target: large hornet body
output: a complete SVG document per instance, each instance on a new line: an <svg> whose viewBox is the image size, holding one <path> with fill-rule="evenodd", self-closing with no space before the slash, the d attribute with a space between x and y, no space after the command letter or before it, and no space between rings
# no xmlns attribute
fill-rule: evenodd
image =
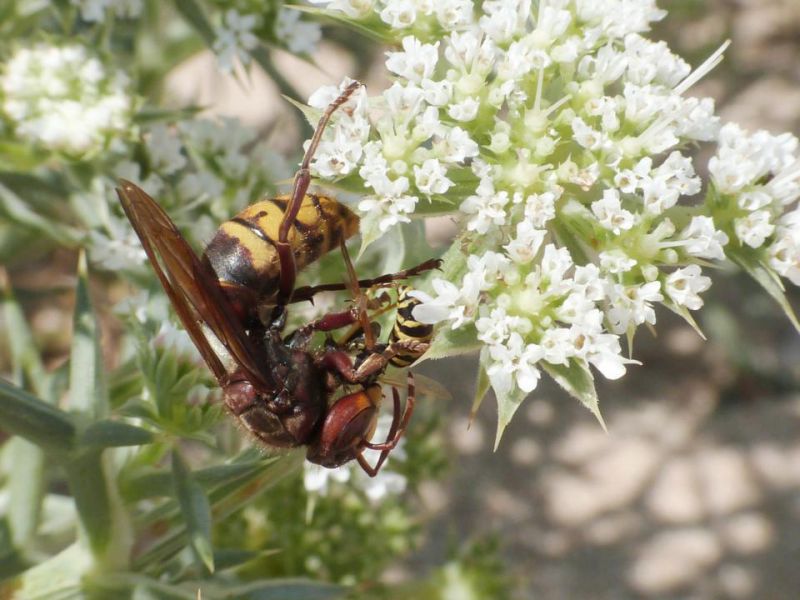
<svg viewBox="0 0 800 600"><path fill-rule="evenodd" d="M397 322L386 344L377 342L363 289L386 285L438 266L438 261L428 261L409 270L358 281L343 242L358 230L358 217L334 198L309 194L310 162L331 114L347 101L360 84L354 82L325 110L295 178L291 194L257 202L221 226L199 258L158 203L136 185L123 179L116 193L182 323L222 389L225 405L256 438L270 448L308 446L307 459L331 469L355 458L368 474L375 475L403 434L414 407L414 382L409 374L407 401L402 411L397 387L392 388L394 415L386 441L371 443L383 392L378 381L390 362L403 367L412 363L427 350L432 328L410 321L414 301L405 291L399 292ZM326 315L284 336L287 304L310 299L320 291L347 289L354 295L351 308ZM336 247L341 248L348 271L348 282L295 288L296 271ZM359 332L361 352L354 358L348 344L330 341L318 350L310 347L314 332L344 329ZM376 465L370 465L361 453L367 448L382 451ZM230 356L224 361L208 338L210 332Z"/></svg>

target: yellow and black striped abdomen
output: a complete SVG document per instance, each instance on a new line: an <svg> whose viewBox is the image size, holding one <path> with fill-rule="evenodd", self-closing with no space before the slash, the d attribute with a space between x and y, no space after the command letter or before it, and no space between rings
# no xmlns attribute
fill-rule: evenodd
<svg viewBox="0 0 800 600"><path fill-rule="evenodd" d="M284 195L260 201L248 207L230 220L222 224L204 252L222 285L242 286L252 291L260 301L268 301L277 291L280 274L280 264L275 246L281 222L289 201L290 195ZM338 246L342 239L347 239L357 232L359 219L349 208L330 197L307 194L304 198L297 216L289 230L288 240L294 252L296 267L299 270Z"/></svg>
<svg viewBox="0 0 800 600"><path fill-rule="evenodd" d="M434 326L417 322L412 315L413 309L420 304L419 300L408 295L412 288L402 285L398 290L397 315L390 337L390 342L413 340L420 342L430 342ZM420 358L424 351L417 353L411 351L398 354L390 360L391 364L400 367L408 367Z"/></svg>

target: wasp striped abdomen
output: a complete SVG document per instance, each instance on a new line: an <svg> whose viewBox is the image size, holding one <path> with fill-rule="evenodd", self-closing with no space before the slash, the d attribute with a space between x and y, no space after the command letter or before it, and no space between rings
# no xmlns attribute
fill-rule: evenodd
<svg viewBox="0 0 800 600"><path fill-rule="evenodd" d="M398 289L398 298L396 312L396 319L390 335L390 343L402 341L414 341L427 344L432 338L433 326L420 323L413 318L413 310L421 301L408 295L412 288L401 285ZM400 367L408 367L421 357L427 349L423 347L419 352L407 350L397 354L390 360L391 364Z"/></svg>
<svg viewBox="0 0 800 600"><path fill-rule="evenodd" d="M233 218L222 224L205 250L204 255L219 279L220 283L235 305L242 307L268 303L273 299L278 289L280 277L280 260L274 243L278 238L280 225L290 199L289 194L260 201L248 207ZM359 218L343 204L328 196L307 194L303 199L300 209L289 230L288 241L293 251L296 268L301 269L339 245L341 240L351 238L358 230Z"/></svg>

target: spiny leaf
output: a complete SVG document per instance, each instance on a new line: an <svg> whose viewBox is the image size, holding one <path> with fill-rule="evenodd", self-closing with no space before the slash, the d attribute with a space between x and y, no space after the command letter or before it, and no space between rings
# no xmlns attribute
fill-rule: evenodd
<svg viewBox="0 0 800 600"><path fill-rule="evenodd" d="M528 394L513 386L507 393L498 393L496 389L495 392L498 408L498 419L496 435L494 446L494 452L498 447L505 429L510 422L519 407Z"/></svg>
<svg viewBox="0 0 800 600"><path fill-rule="evenodd" d="M779 276L767 265L762 262L756 253L749 251L745 248L731 248L726 251L728 257L743 268L749 275L755 279L780 306L796 330L800 333L800 324L785 294L785 290Z"/></svg>
<svg viewBox="0 0 800 600"><path fill-rule="evenodd" d="M253 461L236 462L199 469L192 473L193 478L203 489L207 490L220 486L225 486L237 481L244 477L260 472L279 460L276 456ZM123 492L128 501L136 501L149 498L169 496L173 489L173 477L171 473L158 471L145 473L131 478L125 485Z"/></svg>
<svg viewBox="0 0 800 600"><path fill-rule="evenodd" d="M43 217L32 210L27 203L9 188L0 183L0 213L13 222L36 231L46 237L59 244L70 247L75 246L80 240L82 236L78 231L65 225L57 223Z"/></svg>
<svg viewBox="0 0 800 600"><path fill-rule="evenodd" d="M178 451L174 450L172 454L172 471L176 494L185 520L191 548L200 566L208 573L214 573L214 562L213 549L211 541L211 508L209 500L201 486L194 479Z"/></svg>
<svg viewBox="0 0 800 600"><path fill-rule="evenodd" d="M594 385L593 375L585 363L576 359L571 359L569 365L556 365L541 360L539 364L563 389L578 400L595 415L602 427L606 431L606 426L600 412L598 397Z"/></svg>
<svg viewBox="0 0 800 600"><path fill-rule="evenodd" d="M99 326L91 304L88 287L88 269L85 252L81 252L79 257L73 337L70 358L70 409L96 419L105 416L109 411L105 382L102 354L99 341Z"/></svg>
<svg viewBox="0 0 800 600"><path fill-rule="evenodd" d="M155 438L153 433L145 429L117 421L104 420L91 423L78 437L77 445L87 447L102 448L136 446L151 443Z"/></svg>
<svg viewBox="0 0 800 600"><path fill-rule="evenodd" d="M56 408L5 380L0 377L0 427L9 433L23 437L46 450L62 456L72 447L76 431L74 420L70 415Z"/></svg>
<svg viewBox="0 0 800 600"><path fill-rule="evenodd" d="M479 365L475 393L469 416L469 423L471 425L490 387L490 381L485 369L482 365Z"/></svg>
<svg viewBox="0 0 800 600"><path fill-rule="evenodd" d="M688 325L692 327L699 336L705 341L706 337L695 320L689 309L684 306L680 306L674 303L665 301L664 305L673 312L681 317L686 321Z"/></svg>

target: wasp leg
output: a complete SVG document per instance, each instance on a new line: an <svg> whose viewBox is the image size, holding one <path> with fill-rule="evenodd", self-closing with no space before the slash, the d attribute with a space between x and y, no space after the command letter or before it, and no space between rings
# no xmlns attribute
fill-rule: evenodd
<svg viewBox="0 0 800 600"><path fill-rule="evenodd" d="M392 387L394 409L393 418L389 433L385 442L381 444L364 443L365 448L382 451L374 467L367 462L362 453L357 456L359 464L370 477L376 476L391 452L397 445L405 432L415 407L415 388L413 380L413 375L409 372L408 383L408 388L406 406L401 419L400 414L400 401L397 388Z"/></svg>
<svg viewBox="0 0 800 600"><path fill-rule="evenodd" d="M398 354L411 353L417 353L421 355L430 347L429 343L411 339L394 341L382 351L370 353L356 369L353 364L351 357L344 351L335 347L326 350L316 361L319 367L329 372L333 372L349 383L354 384L364 383L372 376L383 372L392 358Z"/></svg>
<svg viewBox="0 0 800 600"><path fill-rule="evenodd" d="M348 278L347 284L353 297L354 308L357 312L357 319L361 329L364 333L364 340L365 348L371 352L375 345L375 337L370 326L370 318L367 311L367 298L360 287L358 279L344 239L340 240L340 247L347 270Z"/></svg>
<svg viewBox="0 0 800 600"><path fill-rule="evenodd" d="M277 250L281 269L277 301L278 305L288 303L291 299L297 271L293 251L288 241L289 231L296 218L311 181L310 163L319 145L323 132L335 110L345 103L349 98L362 84L354 80L326 109L319 121L311 141L306 151L301 165L294 178L292 194L281 221L275 246Z"/></svg>
<svg viewBox="0 0 800 600"><path fill-rule="evenodd" d="M438 269L442 261L439 259L430 259L411 268L394 273L383 275L375 278L358 280L358 288L365 289L375 287L387 286L396 281L406 279L412 277L429 270ZM326 291L342 291L350 289L349 284L341 283L330 283L311 286L305 286L297 288L292 296L291 303L311 300L318 293Z"/></svg>

